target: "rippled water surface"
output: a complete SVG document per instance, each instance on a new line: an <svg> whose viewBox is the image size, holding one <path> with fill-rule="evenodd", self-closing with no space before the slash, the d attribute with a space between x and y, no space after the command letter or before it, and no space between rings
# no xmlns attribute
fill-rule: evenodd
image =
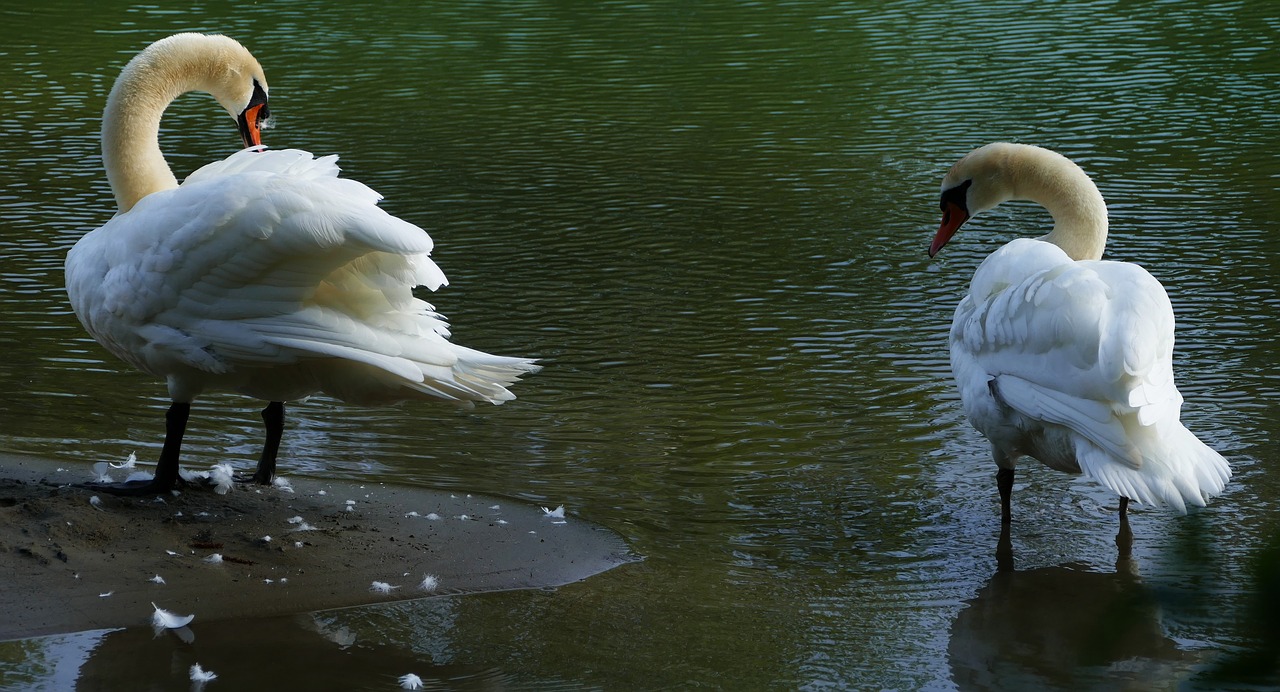
<svg viewBox="0 0 1280 692"><path fill-rule="evenodd" d="M158 453L167 398L161 384L115 360L87 337L68 308L60 267L68 247L114 212L99 159L97 129L106 93L124 61L149 41L180 30L223 31L245 42L267 69L276 121L267 143L341 155L345 173L378 189L388 210L430 230L451 285L430 298L454 323L454 340L493 352L540 357L547 368L517 387L517 402L463 412L428 405L366 410L319 397L294 407L281 454L285 473L396 482L556 504L620 533L644 560L561 590L457 597L316 615L320 632L355 637L345 649L284 619L201 633L232 683L276 689L278 675L359 689L391 689L406 660L447 688L955 688L1212 686L1223 680L1276 684L1276 524L1280 329L1275 215L1280 131L1280 4L1269 2L801 2L785 3L207 3L192 11L113 3L71 10L57 3L3 11L0 140L0 448L85 463ZM1048 216L1035 206L1009 204L973 223L934 262L927 259L942 174L967 150L998 138L1051 146L1083 164L1107 197L1113 217L1108 256L1143 263L1166 285L1179 316L1177 362L1187 425L1230 458L1236 474L1225 497L1187 518L1144 508L1133 513L1134 557L1116 560L1114 499L1093 484L1027 464L1014 491L1013 571L997 572L998 506L987 446L965 422L950 380L945 338L952 311L979 259L1016 234L1042 232ZM0 647L14 685L168 685L170 670L104 666L107 650L147 650L148 640L102 642L91 633ZM199 400L187 435L187 464L252 463L260 443L258 402L221 394ZM185 96L167 112L161 142L178 177L237 148L234 125L208 97ZM267 664L235 663L246 641L287 651Z"/></svg>

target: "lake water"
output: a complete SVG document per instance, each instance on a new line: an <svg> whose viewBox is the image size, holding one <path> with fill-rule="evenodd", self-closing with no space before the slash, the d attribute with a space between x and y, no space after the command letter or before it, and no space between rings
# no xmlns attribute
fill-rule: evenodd
<svg viewBox="0 0 1280 692"><path fill-rule="evenodd" d="M0 448L87 464L160 451L165 388L108 355L75 322L61 284L65 251L115 211L97 151L100 110L122 63L150 41L184 29L231 34L252 50L267 70L276 122L267 144L341 155L344 172L384 194L384 208L429 230L451 285L430 298L453 323L455 341L493 352L540 357L546 370L517 386L518 401L464 412L428 404L365 410L320 397L293 407L281 454L283 474L399 482L558 506L619 533L644 560L559 590L444 598L203 629L200 647L228 690L311 682L319 688L396 689L394 675L411 669L449 689L1020 689L1138 689L1278 684L1280 479L1268 469L1280 456L1276 207L1280 185L1280 5L1266 0L1227 2L799 2L780 3L204 2L191 11L122 3L28 5L0 13L4 117L0 119ZM946 329L977 262L1004 241L1045 229L1049 218L1037 206L1009 204L969 225L936 261L927 259L942 174L966 151L995 139L1043 144L1076 159L1096 180L1113 212L1108 257L1141 263L1166 285L1179 319L1175 357L1187 426L1230 459L1236 474L1224 496L1189 517L1141 507L1132 512L1133 557L1117 559L1115 499L1091 483L1025 464L1014 492L1013 570L998 565L999 507L987 444L964 421L947 366ZM14 686L169 689L182 675L137 653L155 649L149 634L103 647L93 633L1 646ZM261 440L258 402L223 394L198 400L187 435L185 464L253 463ZM178 177L238 148L234 125L208 97L185 96L167 112L161 142Z"/></svg>

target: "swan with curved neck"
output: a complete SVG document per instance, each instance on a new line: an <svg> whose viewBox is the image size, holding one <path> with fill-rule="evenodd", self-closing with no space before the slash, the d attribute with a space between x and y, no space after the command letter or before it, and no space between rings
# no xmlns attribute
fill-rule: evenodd
<svg viewBox="0 0 1280 692"><path fill-rule="evenodd" d="M272 482L284 423L284 403L321 392L358 404L382 404L415 399L501 403L515 397L506 387L539 368L531 359L496 356L451 343L448 323L412 291L418 285L434 291L448 282L430 257L432 239L421 229L378 208L379 194L354 180L338 178L337 156L317 157L300 150L267 151L261 144L261 129L269 116L267 80L257 60L240 43L224 36L180 34L155 42L127 63L109 96L102 127L103 159L119 211L107 224L85 235L68 254L65 265L66 289L78 319L98 342L129 364L165 380L172 403L166 417L166 436L154 479L146 484L102 488L110 493L145 494L166 492L178 484L179 454L192 400L206 390L233 391L270 402L262 413L267 435L253 480L263 485ZM162 113L175 98L188 91L207 91L235 120L245 149L193 171L180 186L160 153L158 134Z"/></svg>
<svg viewBox="0 0 1280 692"><path fill-rule="evenodd" d="M989 255L974 273L969 292L957 307L950 335L951 364L967 418L991 443L1004 524L1011 520L1010 499L1016 462L1027 455L1054 469L1089 476L1119 494L1122 521L1130 500L1184 510L1222 492L1231 474L1227 461L1180 424L1182 397L1174 385L1172 362L1174 314L1161 283L1136 264L1101 260L1107 236L1107 208L1095 184L1075 163L1052 151L1024 144L994 143L975 150L956 163L944 177L940 202L943 219L928 252L933 257L971 217L1008 200L1032 200L1044 206L1054 219L1052 230L1036 239L1016 239Z"/></svg>
<svg viewBox="0 0 1280 692"><path fill-rule="evenodd" d="M968 219L1005 201L1026 200L1038 203L1049 212L1054 221L1053 229L1039 239L1059 246L1074 260L1102 259L1108 228L1105 200L1091 179L1080 167L1065 157L1053 151L1025 144L993 143L975 150L956 163L944 178L940 206L945 217L928 252L932 258Z"/></svg>

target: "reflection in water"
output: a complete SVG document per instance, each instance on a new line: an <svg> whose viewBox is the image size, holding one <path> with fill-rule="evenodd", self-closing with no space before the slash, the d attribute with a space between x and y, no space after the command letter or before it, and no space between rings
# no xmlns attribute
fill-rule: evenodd
<svg viewBox="0 0 1280 692"><path fill-rule="evenodd" d="M1008 527L1003 529L997 549L998 570L958 616L952 626L948 650L953 682L962 690L1065 689L1158 689L1175 686L1198 660L1192 653L1179 648L1162 627L1160 606L1155 592L1141 582L1136 562L1129 556L1132 537L1127 523L1122 523L1117 541L1119 553L1114 573L1097 572L1081 562L1019 571L1015 569Z"/></svg>
<svg viewBox="0 0 1280 692"><path fill-rule="evenodd" d="M411 611L370 608L363 617L343 615L352 611L252 621L210 622L195 626L196 638L187 643L167 632L156 636L148 626L99 633L90 640L81 635L30 640L22 644L40 651L31 658L54 661L70 653L71 669L60 675L34 675L29 678L0 678L0 686L10 690L8 680L25 689L31 680L56 685L59 680L67 684L49 689L110 689L127 679L131 689L183 689L193 663L217 674L218 689L300 689L398 689L396 678L410 672L421 677L427 689L474 690L509 689L512 677L497 670L452 664L448 654L454 599L440 598L417 602L408 621L391 615L403 615ZM409 650L380 643L366 631L371 626L392 623L418 631L418 646Z"/></svg>

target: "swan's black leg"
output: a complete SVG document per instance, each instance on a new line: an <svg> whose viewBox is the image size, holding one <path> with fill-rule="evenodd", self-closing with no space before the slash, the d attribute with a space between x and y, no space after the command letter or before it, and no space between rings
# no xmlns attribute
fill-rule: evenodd
<svg viewBox="0 0 1280 692"><path fill-rule="evenodd" d="M173 489L179 478L179 461L180 451L190 411L190 403L174 402L166 414L166 436L154 479L151 483L155 488L154 492L167 492Z"/></svg>
<svg viewBox="0 0 1280 692"><path fill-rule="evenodd" d="M179 460L181 447L190 411L190 402L174 402L166 413L166 435L154 477L146 483L90 484L84 487L114 495L135 496L155 495L166 493L174 489L179 480Z"/></svg>
<svg viewBox="0 0 1280 692"><path fill-rule="evenodd" d="M283 432L283 428L285 412L283 402L271 402L262 412L262 416L266 429L266 437L257 469L252 480L259 485L270 485L275 474L276 459Z"/></svg>
<svg viewBox="0 0 1280 692"><path fill-rule="evenodd" d="M1129 498L1121 496L1119 500L1119 517L1122 522L1127 522L1127 506L1129 502Z"/></svg>
<svg viewBox="0 0 1280 692"><path fill-rule="evenodd" d="M997 473L997 483L1001 501L1001 520L1002 524L1007 524L1011 523L1011 495L1015 473L1014 469L1000 468Z"/></svg>

